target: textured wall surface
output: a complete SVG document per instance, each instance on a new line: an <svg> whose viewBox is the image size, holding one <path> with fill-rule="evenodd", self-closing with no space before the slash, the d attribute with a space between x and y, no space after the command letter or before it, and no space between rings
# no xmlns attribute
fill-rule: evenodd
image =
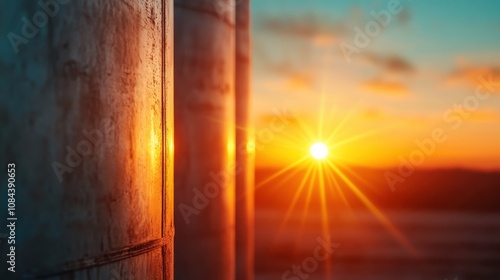
<svg viewBox="0 0 500 280"><path fill-rule="evenodd" d="M250 60L251 62L250 31L250 0L238 0L236 3L236 63L235 67L236 81L235 87L236 111L236 166L239 171L236 175L236 280L254 280L254 182L254 146L253 125L251 119Z"/></svg>
<svg viewBox="0 0 500 280"><path fill-rule="evenodd" d="M16 276L46 276L51 279L171 279L173 251L173 63L173 3L169 0L73 0L41 0L49 6L42 7L35 1L0 1L0 140L1 220L5 221L6 165L11 162L16 163L16 214L18 218L16 229ZM1 266L0 279L11 279L13 275ZM0 261L5 264L6 243L2 241ZM12 45L13 32L18 36Z"/></svg>
<svg viewBox="0 0 500 280"><path fill-rule="evenodd" d="M175 225L176 229L175 248L175 278L181 280L185 279L224 280L234 279L235 269L235 242L234 159L235 155L234 70L235 51L234 40L234 1L196 0L180 0L174 2L175 18L175 125Z"/></svg>

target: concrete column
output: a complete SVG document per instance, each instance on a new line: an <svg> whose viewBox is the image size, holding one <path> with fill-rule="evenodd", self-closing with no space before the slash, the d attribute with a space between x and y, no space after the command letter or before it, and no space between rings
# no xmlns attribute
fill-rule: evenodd
<svg viewBox="0 0 500 280"><path fill-rule="evenodd" d="M251 69L250 62L251 58L250 35L250 0L237 0L236 5L236 82L235 86L236 100L236 141L237 145L236 162L237 170L241 171L236 173L236 280L254 280L254 274L254 167L253 128L251 117L250 76Z"/></svg>
<svg viewBox="0 0 500 280"><path fill-rule="evenodd" d="M175 8L175 129L175 225L176 229L175 248L175 279L234 280L235 270L235 220L234 159L235 155L234 68L235 59L234 28L234 2L214 0L175 0Z"/></svg>
<svg viewBox="0 0 500 280"><path fill-rule="evenodd" d="M0 245L1 279L39 278L50 279L172 279L173 237L173 79L173 4L171 0L40 0L0 1L0 194L0 233L6 233L7 165L15 164L15 273L7 271L6 253L9 245L3 238Z"/></svg>

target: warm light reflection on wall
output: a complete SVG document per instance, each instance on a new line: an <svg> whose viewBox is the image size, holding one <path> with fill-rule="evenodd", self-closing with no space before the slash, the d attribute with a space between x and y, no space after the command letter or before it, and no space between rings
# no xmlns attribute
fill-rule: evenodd
<svg viewBox="0 0 500 280"><path fill-rule="evenodd" d="M230 133L227 140L227 149L228 157L233 158L234 158L235 154L235 144L234 135L233 137Z"/></svg>
<svg viewBox="0 0 500 280"><path fill-rule="evenodd" d="M252 137L251 140L250 138L246 145L246 152L251 155L255 154L255 141Z"/></svg>

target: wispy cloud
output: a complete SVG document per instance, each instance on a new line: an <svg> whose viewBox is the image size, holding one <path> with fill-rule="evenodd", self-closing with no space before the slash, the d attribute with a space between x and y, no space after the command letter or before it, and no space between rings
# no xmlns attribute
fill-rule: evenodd
<svg viewBox="0 0 500 280"><path fill-rule="evenodd" d="M405 8L407 9L403 9L398 15L397 20L398 18L398 23L403 24L403 25L406 24L410 21L411 17L411 13L409 9L410 8Z"/></svg>
<svg viewBox="0 0 500 280"><path fill-rule="evenodd" d="M307 15L282 17L265 17L260 19L259 29L271 33L276 36L288 37L288 39L304 39L316 44L323 44L326 42L336 42L346 31L346 27L340 22L333 22L321 21L315 16L305 14Z"/></svg>
<svg viewBox="0 0 500 280"><path fill-rule="evenodd" d="M392 55L386 56L378 54L372 53L367 53L363 56L369 61L383 70L391 73L395 73L410 74L416 71L415 66L407 60L401 57L396 55Z"/></svg>

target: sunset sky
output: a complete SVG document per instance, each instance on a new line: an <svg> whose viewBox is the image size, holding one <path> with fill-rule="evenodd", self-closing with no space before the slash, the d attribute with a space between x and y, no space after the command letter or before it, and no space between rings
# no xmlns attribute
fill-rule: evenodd
<svg viewBox="0 0 500 280"><path fill-rule="evenodd" d="M396 166L402 157L406 158L419 147L414 143L431 137L435 128L442 131L444 141L435 144L435 150L426 155L423 167L462 167L482 169L500 169L500 17L500 1L476 1L472 6L468 0L430 1L401 1L398 7L400 13L391 13L387 1L275 0L267 1L252 1L253 17L253 106L256 124L257 167L288 164L304 156L314 141L323 141L336 131L328 145L343 144L331 148L332 157L349 164L378 167ZM356 27L362 30L374 20L371 11L391 14L391 19L363 47L355 44ZM340 46L358 46L358 52L347 57ZM319 114L323 116L322 137L318 126ZM488 88L482 85L482 81L492 80ZM318 136L307 137L306 129ZM477 87L481 98L475 95Z"/></svg>

